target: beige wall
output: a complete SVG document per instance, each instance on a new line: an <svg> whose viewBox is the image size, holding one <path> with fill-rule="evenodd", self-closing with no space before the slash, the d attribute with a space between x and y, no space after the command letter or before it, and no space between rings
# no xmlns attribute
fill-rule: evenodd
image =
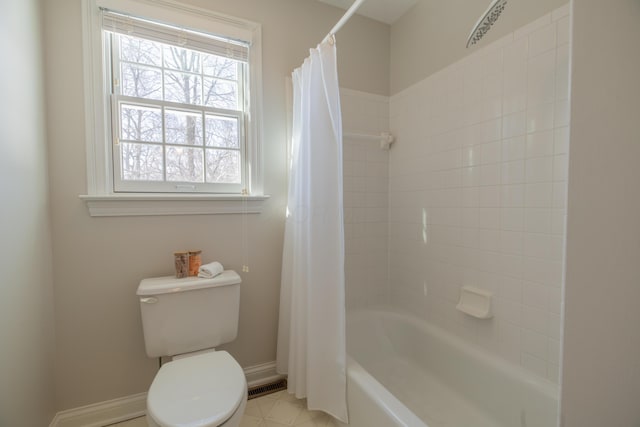
<svg viewBox="0 0 640 427"><path fill-rule="evenodd" d="M395 94L420 81L439 70L497 39L519 28L535 19L567 3L569 0L510 0L500 18L480 42L474 47L466 49L467 38L476 22L490 4L491 0L419 0L418 4L391 26L391 45L390 88L391 94Z"/></svg>
<svg viewBox="0 0 640 427"><path fill-rule="evenodd" d="M0 283L0 426L44 426L49 424L54 412L53 357L54 346L51 253L44 116L42 101L43 95L39 0L3 2L3 11L0 15L0 41L3 60L0 82L0 194L2 199L0 210L0 269L2 276Z"/></svg>
<svg viewBox="0 0 640 427"><path fill-rule="evenodd" d="M57 344L56 364L57 410L65 409L146 391L157 369L157 362L145 356L136 289L141 278L172 273L172 252L183 248L201 248L205 261L217 259L228 268L240 270L244 257L241 244L242 220L241 215L108 218L91 218L78 195L86 193L82 53L81 0L62 0L45 4L47 110L50 157ZM285 147L286 141L285 79L342 15L344 11L309 0L189 0L192 4L261 23L263 31L265 193L272 195L261 215L251 215L247 222L250 273L243 273L239 335L237 341L225 346L244 367L275 360L283 222L286 193ZM338 34L341 86L381 94L388 93L389 27L358 16Z"/></svg>
<svg viewBox="0 0 640 427"><path fill-rule="evenodd" d="M640 425L640 309L640 202L638 186L640 182L640 127L638 121L640 117L640 46L640 0L618 0L607 2L592 0L573 0L573 20L572 97L567 250L566 267L566 298L562 405L565 427L585 427L596 426L623 427Z"/></svg>

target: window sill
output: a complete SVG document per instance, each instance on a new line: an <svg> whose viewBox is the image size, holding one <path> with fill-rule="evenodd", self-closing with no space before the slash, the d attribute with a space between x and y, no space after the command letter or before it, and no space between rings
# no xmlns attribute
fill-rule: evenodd
<svg viewBox="0 0 640 427"><path fill-rule="evenodd" d="M212 194L130 194L86 195L79 196L86 204L90 215L94 217L127 216L193 215L234 214L258 214L262 212L264 202L268 200L270 196L251 196Z"/></svg>

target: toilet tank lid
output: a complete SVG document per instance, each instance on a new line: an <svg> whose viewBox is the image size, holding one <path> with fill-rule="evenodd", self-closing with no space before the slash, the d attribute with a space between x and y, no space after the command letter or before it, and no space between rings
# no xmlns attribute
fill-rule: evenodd
<svg viewBox="0 0 640 427"><path fill-rule="evenodd" d="M238 274L232 270L227 270L213 278L200 278L196 277L178 278L171 276L160 277L143 279L138 286L137 293L138 296L146 296L164 294L188 291L221 286L240 284L242 280Z"/></svg>

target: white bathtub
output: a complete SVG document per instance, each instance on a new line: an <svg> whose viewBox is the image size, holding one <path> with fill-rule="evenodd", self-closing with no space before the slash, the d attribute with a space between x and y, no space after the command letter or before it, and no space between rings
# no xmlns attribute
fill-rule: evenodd
<svg viewBox="0 0 640 427"><path fill-rule="evenodd" d="M525 371L519 367L490 355L441 330L413 317L388 310L364 310L350 313L347 320L347 334L349 358L348 373L348 402L351 427L391 427L395 426L424 427L553 427L558 426L558 387Z"/></svg>

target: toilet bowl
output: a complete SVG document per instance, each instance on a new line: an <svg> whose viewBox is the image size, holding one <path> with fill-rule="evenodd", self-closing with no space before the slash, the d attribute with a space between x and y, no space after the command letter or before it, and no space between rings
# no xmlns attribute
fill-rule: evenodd
<svg viewBox="0 0 640 427"><path fill-rule="evenodd" d="M147 396L147 422L150 427L239 427L247 401L247 384L243 369L228 352L214 350L217 346L234 340L237 334L241 278L233 271L226 271L212 279L161 277L142 280L137 291L140 303L146 352L149 357L172 356L173 360L163 365L155 376Z"/></svg>
<svg viewBox="0 0 640 427"><path fill-rule="evenodd" d="M247 386L243 370L227 352L219 351L182 358L166 363L158 372L149 390L147 400L147 419L150 427L235 427L240 425L247 399Z"/></svg>

